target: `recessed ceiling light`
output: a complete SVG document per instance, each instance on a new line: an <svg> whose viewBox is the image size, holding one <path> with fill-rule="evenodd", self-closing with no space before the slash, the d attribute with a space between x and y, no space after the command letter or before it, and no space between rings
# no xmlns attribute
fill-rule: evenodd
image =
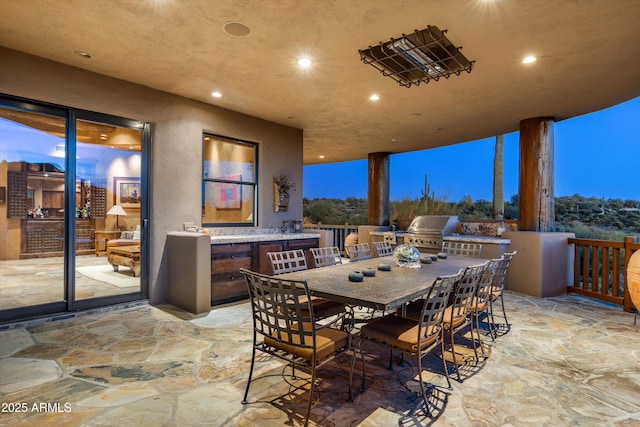
<svg viewBox="0 0 640 427"><path fill-rule="evenodd" d="M538 59L535 56L529 55L530 56L526 56L522 61L523 64L529 64L534 62Z"/></svg>
<svg viewBox="0 0 640 427"><path fill-rule="evenodd" d="M319 155L320 160L321 159L324 159L326 157L323 155Z"/></svg>
<svg viewBox="0 0 640 427"><path fill-rule="evenodd" d="M310 67L312 63L310 59L306 57L302 57L304 58L301 58L297 61L298 65L302 68L308 68Z"/></svg>
<svg viewBox="0 0 640 427"><path fill-rule="evenodd" d="M74 54L81 57L85 59L90 59L91 57L91 55L87 52L78 50L74 52Z"/></svg>
<svg viewBox="0 0 640 427"><path fill-rule="evenodd" d="M245 36L249 34L251 30L246 24L239 22L228 22L223 27L224 31L231 35L236 36Z"/></svg>
<svg viewBox="0 0 640 427"><path fill-rule="evenodd" d="M216 91L215 91L210 94L214 97L218 98L222 97L222 94L220 92Z"/></svg>
<svg viewBox="0 0 640 427"><path fill-rule="evenodd" d="M371 95L369 99L372 101L377 101L381 98L378 96L380 95L375 94Z"/></svg>

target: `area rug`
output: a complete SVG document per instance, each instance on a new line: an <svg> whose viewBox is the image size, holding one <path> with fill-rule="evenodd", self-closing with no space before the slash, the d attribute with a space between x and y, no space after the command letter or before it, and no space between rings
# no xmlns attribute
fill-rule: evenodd
<svg viewBox="0 0 640 427"><path fill-rule="evenodd" d="M115 272L110 264L104 265L77 267L77 272L91 279L107 283L115 286L119 288L136 287L140 287L140 282L139 277L133 277L133 271L126 267L119 267L120 271Z"/></svg>

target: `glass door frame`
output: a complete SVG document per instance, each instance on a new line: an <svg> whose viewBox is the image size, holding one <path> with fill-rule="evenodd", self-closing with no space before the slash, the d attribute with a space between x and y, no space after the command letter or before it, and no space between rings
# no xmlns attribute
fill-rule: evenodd
<svg viewBox="0 0 640 427"><path fill-rule="evenodd" d="M8 108L63 118L66 120L65 145L64 220L64 248L63 252L64 262L64 300L47 303L4 310L0 311L0 322L11 321L19 321L31 318L70 312L146 299L148 295L149 265L149 212L150 188L149 184L151 143L150 123L136 120L28 99L0 93L0 106ZM141 130L141 204L140 211L141 233L141 254L140 287L138 292L128 294L91 298L76 300L72 297L75 292L76 240L75 194L76 182L76 120L84 120L112 124L118 126Z"/></svg>

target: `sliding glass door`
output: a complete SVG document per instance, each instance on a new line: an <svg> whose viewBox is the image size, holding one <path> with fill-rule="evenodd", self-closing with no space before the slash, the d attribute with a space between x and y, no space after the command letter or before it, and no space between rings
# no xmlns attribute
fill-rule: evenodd
<svg viewBox="0 0 640 427"><path fill-rule="evenodd" d="M32 306L39 306L51 311L64 310L67 297L64 279L64 231L65 165L66 111L46 108L42 113L0 107L0 187L4 193L0 205L0 232L2 244L0 248L0 311L17 315L20 310L29 316Z"/></svg>
<svg viewBox="0 0 640 427"><path fill-rule="evenodd" d="M129 128L110 123L76 119L75 221L76 237L75 288L74 301L93 298L125 295L141 291L141 264L142 222L141 212L142 198L142 127Z"/></svg>
<svg viewBox="0 0 640 427"><path fill-rule="evenodd" d="M146 227L148 210L146 177L148 160L149 128L145 123L84 111L0 98L0 236L5 243L0 249L0 322L45 314L76 310L145 298L147 286Z"/></svg>

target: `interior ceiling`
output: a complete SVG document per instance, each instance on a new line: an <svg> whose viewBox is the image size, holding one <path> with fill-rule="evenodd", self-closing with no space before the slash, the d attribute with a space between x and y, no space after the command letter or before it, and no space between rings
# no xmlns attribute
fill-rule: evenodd
<svg viewBox="0 0 640 427"><path fill-rule="evenodd" d="M385 0L270 0L113 0L98 2L82 0L32 0L24 2L2 2L0 9L0 42L3 46L304 130L304 164L327 163L365 158L369 152L406 152L465 142L516 131L521 120L534 117L552 117L557 121L609 107L640 95L640 0L531 0L405 0L401 2ZM472 72L406 89L361 61L358 51L430 25L438 26L469 60L475 61ZM223 29L228 22L242 22L252 30L245 36L233 36ZM314 61L309 71L300 71L295 62L304 53ZM526 66L520 62L528 53L538 56L537 62ZM91 59L80 58L74 51L90 52ZM368 99L374 92L381 97L376 103ZM212 98L212 91L221 91L222 98Z"/></svg>

